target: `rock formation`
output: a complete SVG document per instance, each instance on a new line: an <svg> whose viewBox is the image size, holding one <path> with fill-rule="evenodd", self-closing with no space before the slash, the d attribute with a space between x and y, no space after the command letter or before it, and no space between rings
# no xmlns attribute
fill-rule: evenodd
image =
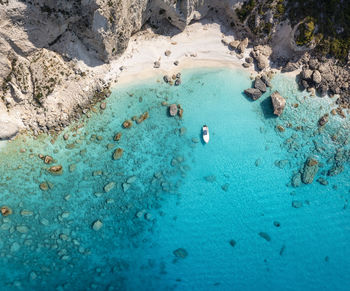
<svg viewBox="0 0 350 291"><path fill-rule="evenodd" d="M279 116L282 114L286 104L286 100L280 95L278 91L276 91L271 94L271 98L274 110L274 114L278 116Z"/></svg>

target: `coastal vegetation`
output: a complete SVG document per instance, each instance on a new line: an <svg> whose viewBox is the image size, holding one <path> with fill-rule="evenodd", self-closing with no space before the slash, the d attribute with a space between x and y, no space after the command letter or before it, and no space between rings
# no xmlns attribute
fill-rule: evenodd
<svg viewBox="0 0 350 291"><path fill-rule="evenodd" d="M305 22L299 26L299 33L296 42L299 45L306 45L313 41L317 43L316 52L326 56L327 55L333 56L343 61L346 60L350 46L350 1L334 0L296 0L294 1L285 1L286 9L288 16L293 25L303 21Z"/></svg>

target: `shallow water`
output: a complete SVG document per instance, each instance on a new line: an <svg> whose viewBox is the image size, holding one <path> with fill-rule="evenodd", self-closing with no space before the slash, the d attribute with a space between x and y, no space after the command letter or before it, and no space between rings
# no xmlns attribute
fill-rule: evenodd
<svg viewBox="0 0 350 291"><path fill-rule="evenodd" d="M1 219L0 258L1 264L0 277L6 290L197 290L348 290L350 259L350 214L348 206L350 180L346 160L343 173L327 178L326 173L332 166L337 149L347 150L348 121L334 115L321 133L317 128L317 121L335 101L329 98L310 97L304 92L298 92L294 79L281 75L274 77L273 85L287 100L287 108L280 118L273 117L268 91L258 102L250 102L241 92L251 84L248 74L241 70L207 69L183 71L181 87L171 87L156 78L137 84L117 86L107 103L107 108L103 113L97 112L66 130L70 137L66 142L61 134L53 145L48 137L17 139L1 151L0 179L1 203L13 208L13 215ZM330 183L325 186L315 181L311 185L291 186L291 176L302 167L309 156L317 158L323 165L315 179L321 176ZM63 165L63 175L54 176L47 172L48 166L37 155L51 155L57 164ZM169 117L162 101L181 104L185 114L182 119ZM150 117L140 124L134 123L131 129L121 129L122 121L149 111ZM210 127L210 144L202 144L199 131L204 123ZM119 147L125 150L120 160L112 160L113 151ZM184 258L178 257L172 252L182 247L188 255ZM97 219L104 223L100 231L93 231L92 226ZM39 184L46 181L52 190L40 191ZM115 187L107 193L103 187L114 181ZM117 132L122 132L122 139L117 142L112 139ZM301 208L292 207L293 200L303 204ZM282 133L275 129L280 124L286 129ZM335 133L338 137L334 142L330 139Z"/></svg>

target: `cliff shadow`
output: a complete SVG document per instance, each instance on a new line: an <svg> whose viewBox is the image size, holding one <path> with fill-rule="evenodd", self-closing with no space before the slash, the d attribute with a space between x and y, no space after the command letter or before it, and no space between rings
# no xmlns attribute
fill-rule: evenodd
<svg viewBox="0 0 350 291"><path fill-rule="evenodd" d="M276 118L276 114L275 116L273 112L273 107L272 100L270 96L266 97L262 100L260 104L261 110L265 119L267 119Z"/></svg>

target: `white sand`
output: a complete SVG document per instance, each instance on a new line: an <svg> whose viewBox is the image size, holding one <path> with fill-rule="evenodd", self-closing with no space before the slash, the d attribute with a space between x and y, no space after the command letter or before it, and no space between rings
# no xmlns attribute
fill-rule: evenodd
<svg viewBox="0 0 350 291"><path fill-rule="evenodd" d="M182 32L172 37L156 35L150 30L143 31L133 36L125 53L117 60L111 63L110 70L105 77L105 81L114 81L118 78L118 83L126 83L135 80L141 80L155 75L166 74L170 75L179 72L184 68L201 67L218 67L243 68L242 65L244 58L240 60L222 41L223 39L227 42L234 40L234 36L228 36L223 34L220 29L220 25L215 23L209 24L195 23L190 25ZM160 68L154 68L154 61L160 61ZM168 57L164 54L167 49L172 53ZM245 57L249 55L250 50L248 48L245 53ZM179 65L175 67L174 62L179 60ZM255 73L252 65L248 70ZM123 71L119 70L122 65L125 69Z"/></svg>

